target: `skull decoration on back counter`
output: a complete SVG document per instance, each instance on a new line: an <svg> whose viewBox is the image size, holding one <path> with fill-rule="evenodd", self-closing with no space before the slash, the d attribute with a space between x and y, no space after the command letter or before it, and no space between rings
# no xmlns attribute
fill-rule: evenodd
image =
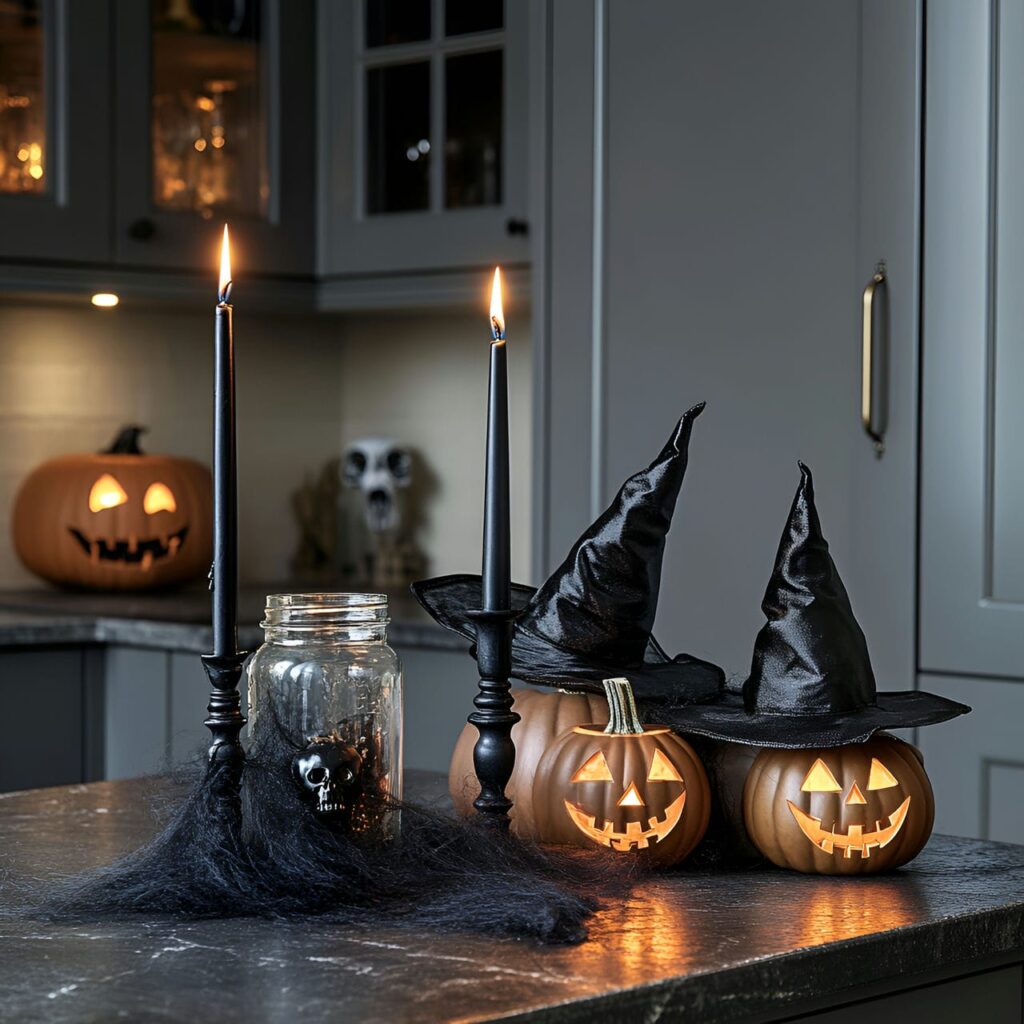
<svg viewBox="0 0 1024 1024"><path fill-rule="evenodd" d="M373 533L395 530L400 526L401 517L396 491L409 487L412 479L412 459L409 452L392 439L380 437L370 437L352 442L345 451L343 466L343 481L349 487L360 491L364 504L363 508L366 526Z"/></svg>

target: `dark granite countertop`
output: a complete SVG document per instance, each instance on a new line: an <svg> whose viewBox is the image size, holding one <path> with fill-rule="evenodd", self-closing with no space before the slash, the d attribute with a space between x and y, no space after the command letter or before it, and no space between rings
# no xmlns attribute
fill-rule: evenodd
<svg viewBox="0 0 1024 1024"><path fill-rule="evenodd" d="M816 877L765 869L734 873L676 872L644 884L627 904L605 909L594 921L589 942L574 948L542 949L523 942L399 930L364 931L304 923L238 919L184 923L144 916L127 922L69 926L19 919L24 879L40 879L103 863L142 841L153 829L140 781L129 781L9 794L0 799L0 1019L15 1021L130 1021L317 1022L355 1020L365 1024L435 1021L543 1021L764 1020L861 994L869 985L909 987L932 972L965 973L984 962L1024 959L1024 847L937 836L915 862L891 876L855 879ZM411 789L437 786L437 777L413 776Z"/></svg>
<svg viewBox="0 0 1024 1024"><path fill-rule="evenodd" d="M211 650L210 595L203 587L152 593L89 593L41 589L0 591L0 647L97 643L107 643L201 653ZM398 649L407 648L466 651L468 642L434 623L410 595L403 592L389 597L392 620L388 632L389 642ZM269 585L241 588L239 603L239 641L242 649L253 650L264 640L259 626L267 593L297 591L296 585Z"/></svg>

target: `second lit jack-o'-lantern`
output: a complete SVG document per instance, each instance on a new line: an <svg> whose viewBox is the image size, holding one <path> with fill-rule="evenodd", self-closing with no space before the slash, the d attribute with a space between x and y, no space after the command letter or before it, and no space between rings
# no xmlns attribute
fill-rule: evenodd
<svg viewBox="0 0 1024 1024"><path fill-rule="evenodd" d="M763 855L779 866L809 873L834 874L872 874L897 867L916 857L929 838L934 820L934 795L918 750L894 737L878 735L866 742L824 749L770 749L762 751L752 765L744 789L744 819L748 835Z"/></svg>
<svg viewBox="0 0 1024 1024"><path fill-rule="evenodd" d="M651 864L663 866L681 862L699 842L707 827L710 811L710 793L707 775L691 746L666 727L641 725L630 685L624 678L604 681L610 714L609 726L575 726L557 739L541 759L534 776L533 809L537 835L544 842L587 846L598 844L618 852L638 852Z"/></svg>
<svg viewBox="0 0 1024 1024"><path fill-rule="evenodd" d="M24 482L16 498L12 524L15 549L27 568L53 583L72 587L109 590L147 589L180 583L204 574L210 566L212 538L212 483L209 469L192 460L175 456L143 454L138 445L140 427L125 427L108 450L98 454L74 454L51 459L34 470Z"/></svg>

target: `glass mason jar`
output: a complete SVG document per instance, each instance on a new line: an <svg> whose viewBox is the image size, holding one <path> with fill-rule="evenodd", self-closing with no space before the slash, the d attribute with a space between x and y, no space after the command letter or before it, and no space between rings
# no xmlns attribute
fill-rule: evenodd
<svg viewBox="0 0 1024 1024"><path fill-rule="evenodd" d="M293 756L291 770L298 786L317 814L342 830L388 839L397 836L400 815L387 802L402 796L402 668L396 652L387 645L388 601L384 594L269 594L263 623L265 642L254 655L248 667L251 739L263 751L282 740Z"/></svg>

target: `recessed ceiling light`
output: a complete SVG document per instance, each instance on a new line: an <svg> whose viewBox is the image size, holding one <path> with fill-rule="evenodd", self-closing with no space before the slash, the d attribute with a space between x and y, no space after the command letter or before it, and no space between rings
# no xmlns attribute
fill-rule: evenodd
<svg viewBox="0 0 1024 1024"><path fill-rule="evenodd" d="M119 295L112 293L99 292L92 295L91 302L94 306L102 308L111 308L117 306L119 302Z"/></svg>

